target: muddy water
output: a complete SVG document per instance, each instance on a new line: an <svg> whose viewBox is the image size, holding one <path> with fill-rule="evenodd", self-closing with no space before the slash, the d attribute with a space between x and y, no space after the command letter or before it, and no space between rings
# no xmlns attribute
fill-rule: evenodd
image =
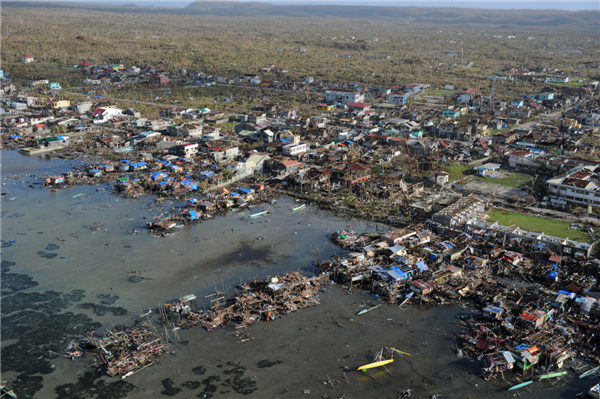
<svg viewBox="0 0 600 399"><path fill-rule="evenodd" d="M485 383L475 376L479 363L466 359L457 359L454 351L455 315L462 310L456 307L419 308L386 306L361 317L354 316L360 304L373 300L361 293L349 294L334 286L322 292L322 305L253 327L247 332L255 341L242 343L230 330L219 330L209 333L197 328L181 331L171 346L172 353L161 357L160 363L124 381L102 377L86 366L86 359L73 361L49 357L48 350L62 352L69 341L89 331L115 325L129 325L148 308L186 294L207 295L217 290L227 291L240 281L290 271L312 272L313 260L327 258L340 251L327 238L336 229L374 230L379 226L355 220L341 219L310 206L294 214L290 209L295 203L291 198L281 197L276 204L258 207L270 210L270 215L250 221L240 212L181 229L173 237L155 238L144 231L145 219L164 210L150 198L128 200L112 195L110 187L76 187L54 192L30 186L34 175L67 170L68 162L25 157L13 152L2 152L2 164L2 228L2 376L25 397L64 398L242 397L248 395L259 398L280 397L395 397L398 391L410 387L418 398L442 393L445 397L506 397L506 383ZM391 344L414 355L399 359L386 371L372 372L372 377L347 370L345 378L341 367L355 368L370 361L375 350ZM544 397L559 397L581 391L569 385L544 392ZM520 395L539 398L539 390L550 385L540 385ZM330 377L333 385L323 382Z"/></svg>

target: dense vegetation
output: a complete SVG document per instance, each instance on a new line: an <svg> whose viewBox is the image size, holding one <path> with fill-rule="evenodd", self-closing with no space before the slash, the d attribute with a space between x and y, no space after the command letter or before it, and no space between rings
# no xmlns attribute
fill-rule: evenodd
<svg viewBox="0 0 600 399"><path fill-rule="evenodd" d="M258 72L262 66L273 64L289 70L288 76L272 76L276 79L303 79L306 75L330 82L340 81L387 85L422 81L434 84L455 84L458 88L474 84L489 85L486 77L504 67L558 68L581 77L594 77L600 57L597 30L591 29L587 23L577 25L561 23L561 33L544 33L534 26L505 24L506 17L497 19L499 23L486 26L469 22L461 25L449 19L446 25L425 20L418 24L404 24L388 18L288 17L277 15L243 16L216 16L189 10L187 15L175 14L176 9L150 12L142 8L118 12L59 6L41 8L24 7L9 3L2 8L2 55L5 70L14 68L13 64L24 54L32 54L38 61L38 66L74 64L87 60L94 62L121 62L140 66L149 65L170 69L179 68L228 75ZM475 62L472 68L460 68L452 65L460 62L461 44L464 49L464 60ZM576 14L561 13L562 19Z"/></svg>

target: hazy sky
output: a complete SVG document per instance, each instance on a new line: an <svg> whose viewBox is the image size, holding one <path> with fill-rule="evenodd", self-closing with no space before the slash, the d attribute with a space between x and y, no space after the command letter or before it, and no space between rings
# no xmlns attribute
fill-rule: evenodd
<svg viewBox="0 0 600 399"><path fill-rule="evenodd" d="M255 1L276 4L330 4L363 5L414 6L445 7L485 8L492 9L550 9L573 10L595 10L600 9L600 0L575 0L571 1L549 0L524 0L520 1L512 0L501 1L497 0L385 0L234 0L237 1ZM130 4L181 7L194 1L170 0L55 0L59 1L91 2L119 4ZM207 1L223 1L221 0L204 0ZM40 0L43 1L53 1L51 0ZM19 1L28 1L26 0L16 0Z"/></svg>

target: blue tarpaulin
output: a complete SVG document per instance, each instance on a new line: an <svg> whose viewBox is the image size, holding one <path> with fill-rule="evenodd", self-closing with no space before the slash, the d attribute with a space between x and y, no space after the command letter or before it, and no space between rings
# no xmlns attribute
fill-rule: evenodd
<svg viewBox="0 0 600 399"><path fill-rule="evenodd" d="M422 272L428 270L428 268L424 261L421 261L415 264L415 266Z"/></svg>
<svg viewBox="0 0 600 399"><path fill-rule="evenodd" d="M548 278L551 279L556 279L558 275L557 271L554 270L552 271L548 274Z"/></svg>

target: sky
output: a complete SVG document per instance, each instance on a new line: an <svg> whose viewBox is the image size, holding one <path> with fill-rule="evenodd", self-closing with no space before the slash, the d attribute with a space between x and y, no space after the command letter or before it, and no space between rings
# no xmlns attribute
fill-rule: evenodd
<svg viewBox="0 0 600 399"><path fill-rule="evenodd" d="M571 1L557 0L523 0L521 1L509 0L504 1L494 0L382 0L234 0L237 1L255 1L276 4L328 4L345 5L400 6L439 7L452 7L475 8L498 9L552 9L569 10L573 11L578 10L596 10L600 9L600 0L575 0ZM163 6L182 7L194 1L170 0L54 0L58 1L95 2L106 4L129 4ZM207 1L221 1L219 0L204 0ZM54 1L52 0L40 0L43 1Z"/></svg>

